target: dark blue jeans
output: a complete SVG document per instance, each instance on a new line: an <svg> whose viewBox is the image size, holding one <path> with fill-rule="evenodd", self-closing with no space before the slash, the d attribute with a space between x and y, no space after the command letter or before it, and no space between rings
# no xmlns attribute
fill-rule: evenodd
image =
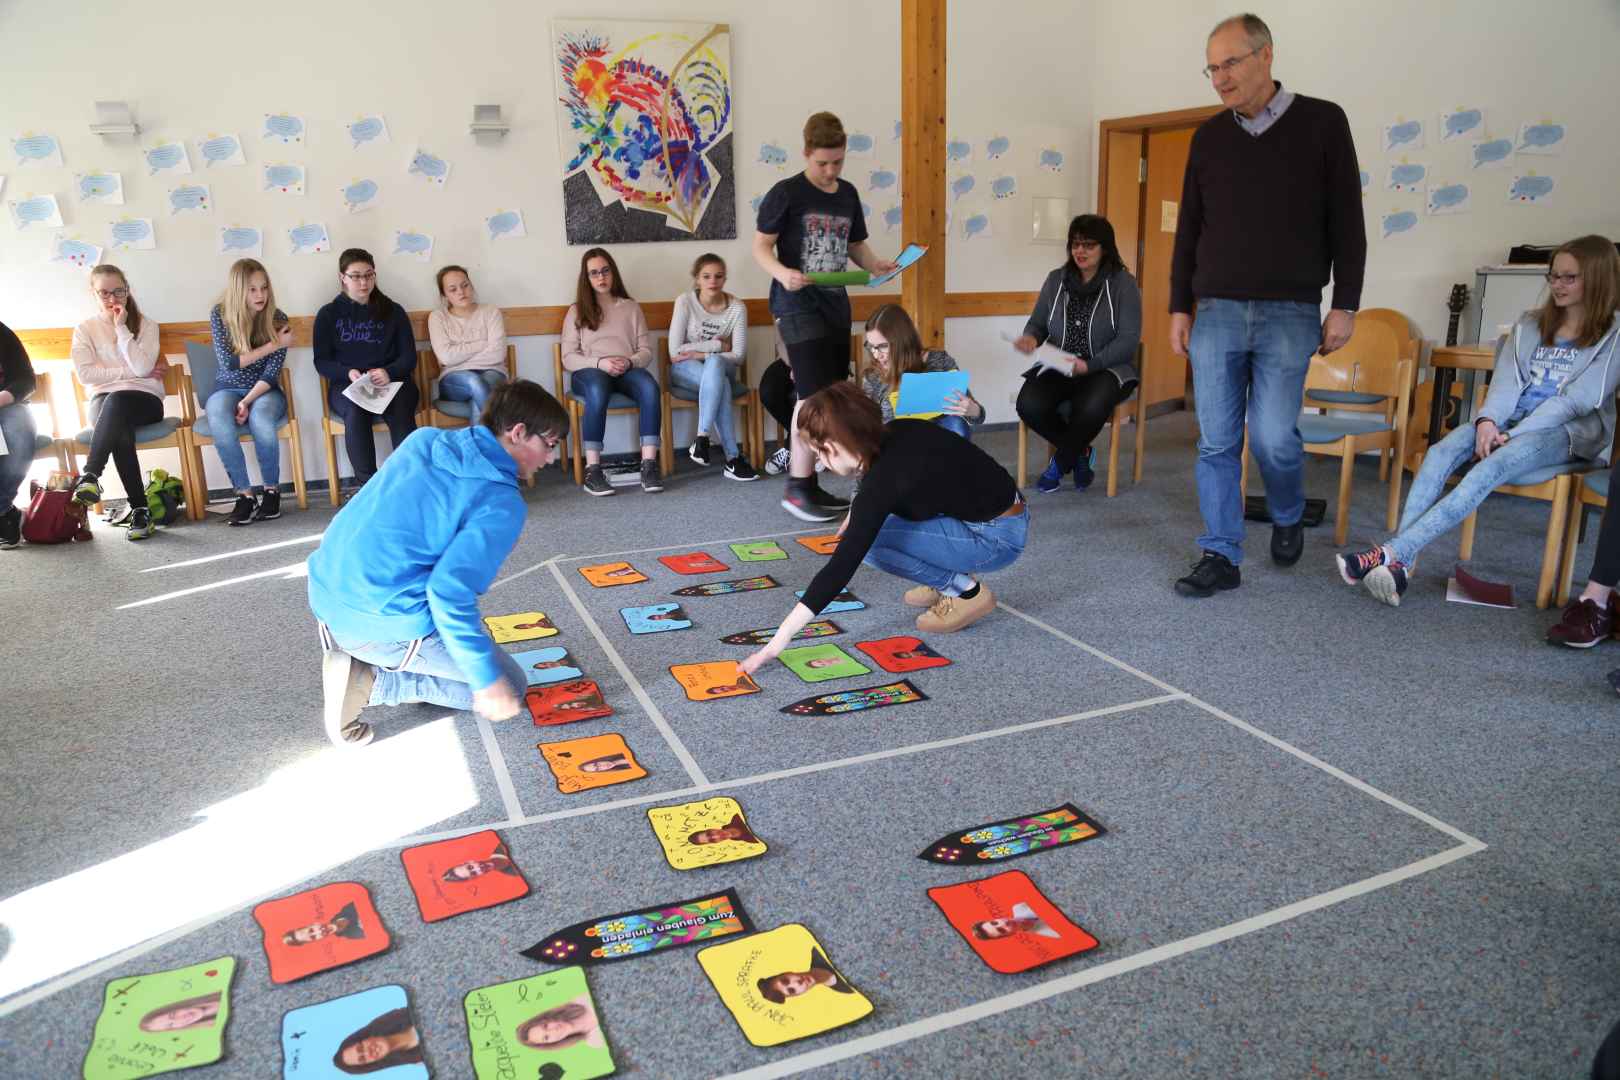
<svg viewBox="0 0 1620 1080"><path fill-rule="evenodd" d="M660 389L656 379L644 369L632 367L621 376L612 376L598 369L586 369L573 372L570 379L572 392L584 401L584 414L580 436L583 449L600 452L603 448L607 411L611 396L616 392L632 398L638 409L638 429L640 446L659 446L662 419Z"/></svg>
<svg viewBox="0 0 1620 1080"><path fill-rule="evenodd" d="M1310 358L1321 343L1321 316L1317 303L1199 299L1189 348L1200 431L1195 477L1206 533L1198 538L1199 548L1241 563L1245 511L1240 488L1244 432L1247 425L1251 453L1259 467L1272 520L1279 526L1297 525L1304 511L1303 446L1297 425Z"/></svg>

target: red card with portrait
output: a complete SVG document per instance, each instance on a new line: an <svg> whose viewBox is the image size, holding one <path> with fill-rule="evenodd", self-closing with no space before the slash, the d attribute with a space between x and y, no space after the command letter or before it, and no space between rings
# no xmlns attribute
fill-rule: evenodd
<svg viewBox="0 0 1620 1080"><path fill-rule="evenodd" d="M897 636L876 640L856 643L855 647L868 656L885 671L892 673L908 673L926 669L951 665L951 661L936 652L919 638L912 636Z"/></svg>
<svg viewBox="0 0 1620 1080"><path fill-rule="evenodd" d="M545 686L529 687L525 694L525 701L536 726L558 725L580 720L599 718L613 715L613 710L606 702L602 691L594 680L582 679Z"/></svg>
<svg viewBox="0 0 1620 1080"><path fill-rule="evenodd" d="M705 552L697 551L688 553L662 556L658 561L676 573L690 575L724 572L730 569L727 565Z"/></svg>
<svg viewBox="0 0 1620 1080"><path fill-rule="evenodd" d="M929 896L982 961L997 972L1010 974L1026 971L1096 948L1098 941L1068 918L1042 894L1025 873L1013 869L984 879L928 889Z"/></svg>
<svg viewBox="0 0 1620 1080"><path fill-rule="evenodd" d="M496 832L488 830L464 836L403 849L401 859L424 922L434 922L467 912L495 906L528 895L529 887L512 859L506 844Z"/></svg>
<svg viewBox="0 0 1620 1080"><path fill-rule="evenodd" d="M253 909L253 917L260 926L272 983L288 983L386 951L392 942L365 886L355 882L338 882L261 903Z"/></svg>

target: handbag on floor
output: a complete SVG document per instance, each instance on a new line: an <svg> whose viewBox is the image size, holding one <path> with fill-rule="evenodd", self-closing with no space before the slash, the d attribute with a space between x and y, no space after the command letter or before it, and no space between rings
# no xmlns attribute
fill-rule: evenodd
<svg viewBox="0 0 1620 1080"><path fill-rule="evenodd" d="M73 499L73 491L41 487L36 481L30 484L30 504L24 515L21 532L24 539L33 544L51 544L94 539L89 529L85 507Z"/></svg>

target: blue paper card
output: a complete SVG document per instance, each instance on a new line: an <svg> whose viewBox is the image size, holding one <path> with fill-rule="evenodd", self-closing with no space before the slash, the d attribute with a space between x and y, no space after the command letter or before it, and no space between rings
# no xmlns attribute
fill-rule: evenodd
<svg viewBox="0 0 1620 1080"><path fill-rule="evenodd" d="M583 678L583 672L575 663L564 647L550 647L513 654L513 658L524 671L527 679L527 685L547 685Z"/></svg>
<svg viewBox="0 0 1620 1080"><path fill-rule="evenodd" d="M689 629L693 625L678 603L665 603L642 607L626 607L620 611L631 634L648 634L668 631Z"/></svg>
<svg viewBox="0 0 1620 1080"><path fill-rule="evenodd" d="M411 1012L405 987L387 985L286 1012L282 1020L283 1080L345 1080L350 1075L366 1073L393 1080L427 1080L430 1074L424 1059L421 1037Z"/></svg>
<svg viewBox="0 0 1620 1080"><path fill-rule="evenodd" d="M866 605L847 590L837 594L821 611L820 615L860 610L865 609ZM803 600L804 590L798 590L794 595Z"/></svg>
<svg viewBox="0 0 1620 1080"><path fill-rule="evenodd" d="M896 268L887 274L876 276L867 282L867 287L874 288L882 285L891 280L917 261L929 251L927 246L913 243L908 245L895 259Z"/></svg>
<svg viewBox="0 0 1620 1080"><path fill-rule="evenodd" d="M947 401L954 394L966 396L969 384L969 373L962 371L906 373L901 375L898 397L894 410L896 418L915 416L933 416L944 412Z"/></svg>

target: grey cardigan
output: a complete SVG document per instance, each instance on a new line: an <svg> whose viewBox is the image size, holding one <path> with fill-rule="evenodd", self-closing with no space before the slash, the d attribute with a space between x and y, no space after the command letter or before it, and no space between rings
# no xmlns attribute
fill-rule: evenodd
<svg viewBox="0 0 1620 1080"><path fill-rule="evenodd" d="M1597 344L1580 350L1568 378L1556 395L1545 400L1510 430L1506 425L1530 379L1530 363L1541 341L1537 318L1532 312L1521 319L1499 345L1491 385L1476 420L1489 419L1510 436L1530 431L1561 427L1569 434L1571 456L1607 465L1614 438L1616 415L1615 393L1620 381L1620 312Z"/></svg>
<svg viewBox="0 0 1620 1080"><path fill-rule="evenodd" d="M1102 291L1087 326L1090 357L1089 370L1111 369L1122 384L1140 378L1133 364L1142 329L1141 297L1137 282L1127 270L1119 268L1105 278ZM1048 274L1024 331L1039 343L1050 342L1063 351L1074 354L1079 342L1066 342L1068 292L1064 285L1065 267L1059 267Z"/></svg>
<svg viewBox="0 0 1620 1080"><path fill-rule="evenodd" d="M868 369L863 379L863 391L880 406L883 421L886 425L895 418L888 384L884 378L873 369ZM924 350L924 372L956 371L960 369L952 356L943 350ZM971 425L982 424L987 414L983 410L977 420L963 419Z"/></svg>

